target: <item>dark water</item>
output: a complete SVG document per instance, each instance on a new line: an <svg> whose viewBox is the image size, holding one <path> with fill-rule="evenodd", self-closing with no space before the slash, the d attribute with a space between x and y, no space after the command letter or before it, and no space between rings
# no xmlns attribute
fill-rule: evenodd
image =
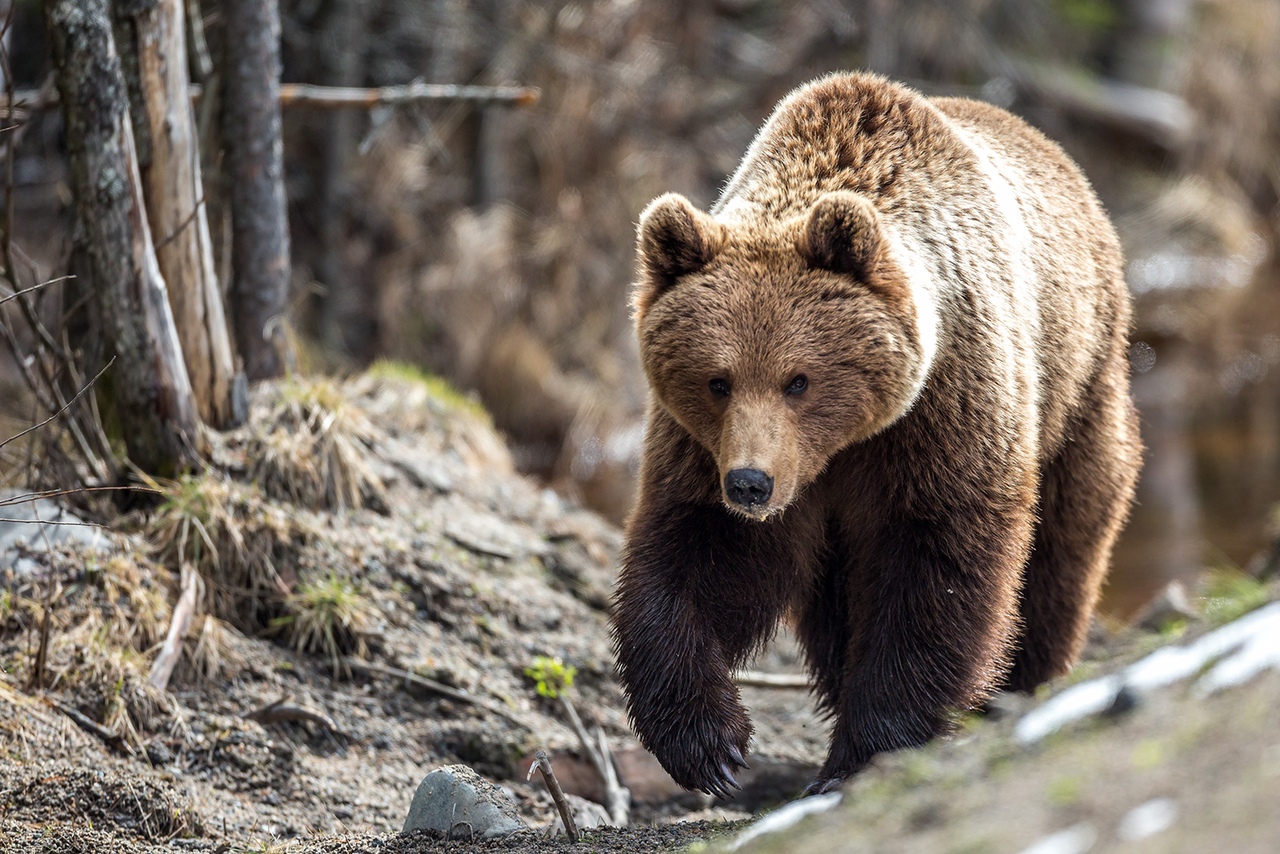
<svg viewBox="0 0 1280 854"><path fill-rule="evenodd" d="M1131 354L1134 396L1141 415L1147 458L1132 519L1117 549L1103 608L1117 616L1128 616L1171 579L1193 583L1207 566L1245 568L1266 544L1280 505L1280 267L1271 261L1244 286L1144 295L1138 298L1135 344Z"/></svg>

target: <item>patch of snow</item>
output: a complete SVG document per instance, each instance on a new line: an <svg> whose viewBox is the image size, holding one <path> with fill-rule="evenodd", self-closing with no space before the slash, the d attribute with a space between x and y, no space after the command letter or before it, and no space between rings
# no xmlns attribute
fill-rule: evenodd
<svg viewBox="0 0 1280 854"><path fill-rule="evenodd" d="M1041 838L1023 850L1020 854L1084 854L1092 848L1097 840L1097 832L1089 823L1079 823L1063 830Z"/></svg>
<svg viewBox="0 0 1280 854"><path fill-rule="evenodd" d="M805 817L830 810L842 801L842 792L832 792L802 799L786 805L766 815L751 825L728 845L728 850L737 850L748 842L761 836L782 831L792 827Z"/></svg>
<svg viewBox="0 0 1280 854"><path fill-rule="evenodd" d="M1177 821L1178 809L1176 802L1170 798L1158 798L1146 802L1128 812L1122 819L1117 829L1117 835L1123 842L1135 842L1151 837L1168 829Z"/></svg>
<svg viewBox="0 0 1280 854"><path fill-rule="evenodd" d="M1031 744L1056 731L1066 724L1105 711L1123 686L1142 692L1150 691L1192 677L1217 661L1216 666L1197 682L1194 691L1203 696L1226 687L1242 684L1267 669L1280 669L1280 601L1263 607L1203 636L1187 646L1163 648L1130 666L1120 673L1085 682L1063 691L1023 717L1015 727L1015 736L1022 744Z"/></svg>

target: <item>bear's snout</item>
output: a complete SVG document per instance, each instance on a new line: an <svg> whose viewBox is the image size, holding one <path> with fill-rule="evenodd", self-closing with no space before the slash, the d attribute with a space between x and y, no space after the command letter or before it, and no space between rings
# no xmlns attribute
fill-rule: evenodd
<svg viewBox="0 0 1280 854"><path fill-rule="evenodd" d="M757 510L767 504L773 492L774 479L763 471L753 468L738 468L730 471L724 478L724 489L726 497L735 504L748 511Z"/></svg>

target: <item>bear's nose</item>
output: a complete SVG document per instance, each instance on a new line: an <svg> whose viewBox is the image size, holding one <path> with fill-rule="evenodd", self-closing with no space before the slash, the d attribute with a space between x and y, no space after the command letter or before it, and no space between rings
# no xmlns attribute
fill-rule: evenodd
<svg viewBox="0 0 1280 854"><path fill-rule="evenodd" d="M762 471L752 468L739 468L730 471L725 477L724 484L725 493L731 502L744 508L753 509L765 504L771 496L774 482L773 478Z"/></svg>

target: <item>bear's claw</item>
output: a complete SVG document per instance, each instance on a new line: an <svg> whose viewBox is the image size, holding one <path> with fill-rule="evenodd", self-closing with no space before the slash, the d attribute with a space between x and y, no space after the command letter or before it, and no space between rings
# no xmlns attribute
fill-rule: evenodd
<svg viewBox="0 0 1280 854"><path fill-rule="evenodd" d="M847 778L840 776L833 777L820 777L809 784L802 793L800 797L805 798L841 790Z"/></svg>

